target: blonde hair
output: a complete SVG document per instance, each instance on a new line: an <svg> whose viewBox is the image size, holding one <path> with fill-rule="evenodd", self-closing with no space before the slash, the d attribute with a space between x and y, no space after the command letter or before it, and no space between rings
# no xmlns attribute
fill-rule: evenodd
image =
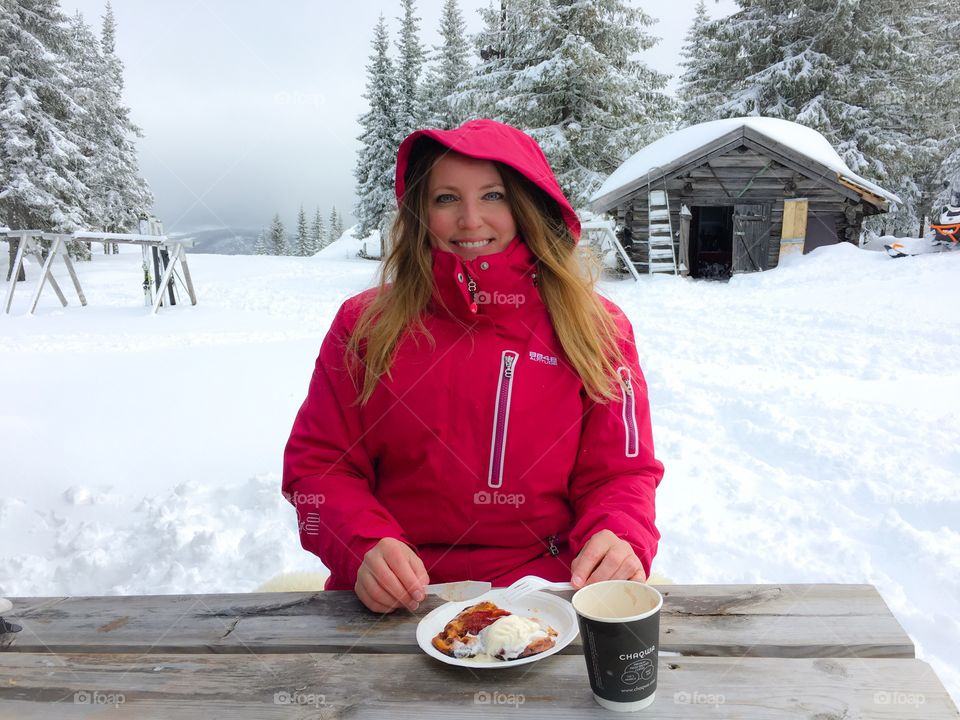
<svg viewBox="0 0 960 720"><path fill-rule="evenodd" d="M625 362L619 346L621 336L614 320L594 290L598 274L578 251L556 203L518 172L495 161L504 182L508 202L521 237L538 260L537 285L567 359L581 379L589 396L598 401L617 399L619 380L617 368ZM389 378L393 355L402 338L408 335L417 342L420 334L435 348L435 342L423 322L423 314L434 292L431 245L426 220L429 208L428 177L435 161L450 149L425 137L417 142L406 172L407 186L391 230L391 246L381 268L378 292L362 313L347 343L347 361L353 378L363 378L356 401L365 405L383 374Z"/></svg>

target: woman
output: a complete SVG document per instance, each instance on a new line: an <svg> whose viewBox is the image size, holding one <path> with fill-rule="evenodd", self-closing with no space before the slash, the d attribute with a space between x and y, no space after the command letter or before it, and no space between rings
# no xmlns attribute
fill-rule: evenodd
<svg viewBox="0 0 960 720"><path fill-rule="evenodd" d="M654 524L654 492L664 470L653 454L646 388L628 320L616 306L596 294L574 251L581 225L535 140L515 128L490 120L476 120L450 131L420 130L403 140L398 153L396 190L399 206L379 286L345 301L321 347L306 400L298 413L285 453L283 492L297 509L303 547L318 555L331 572L326 589L354 589L361 602L377 613L419 606L426 583L476 579L502 586L528 573L581 585L609 578L647 578L659 535Z"/></svg>

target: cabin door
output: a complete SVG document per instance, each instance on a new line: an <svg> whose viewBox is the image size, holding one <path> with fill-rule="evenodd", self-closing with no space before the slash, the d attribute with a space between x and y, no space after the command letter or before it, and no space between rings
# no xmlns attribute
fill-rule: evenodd
<svg viewBox="0 0 960 720"><path fill-rule="evenodd" d="M771 226L771 206L767 204L739 204L734 206L733 227L733 253L732 274L766 270Z"/></svg>

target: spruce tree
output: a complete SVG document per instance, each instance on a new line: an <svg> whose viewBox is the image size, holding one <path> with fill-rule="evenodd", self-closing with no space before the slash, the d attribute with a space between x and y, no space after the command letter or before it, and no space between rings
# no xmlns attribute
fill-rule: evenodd
<svg viewBox="0 0 960 720"><path fill-rule="evenodd" d="M344 230L342 221L337 211L335 205L331 211L329 222L329 235L327 245L339 239L343 234Z"/></svg>
<svg viewBox="0 0 960 720"><path fill-rule="evenodd" d="M955 107L960 94L960 46L956 40L960 35L960 16L951 0L932 0L921 5L924 9L920 19L919 55L927 62L928 74L915 94L914 105L919 115L918 131L934 145L933 159L920 175L919 183L924 200L923 206L929 216L937 220L942 206L949 202L954 191L960 192L960 113L944 110Z"/></svg>
<svg viewBox="0 0 960 720"><path fill-rule="evenodd" d="M518 75L546 59L544 55L537 57L537 51L541 44L542 33L541 22L551 8L548 0L505 0L479 10L485 26L474 39L476 52L481 62L471 70L456 96L456 106L463 115L475 117L487 117L508 121L508 114L499 106L504 93L515 84Z"/></svg>
<svg viewBox="0 0 960 720"><path fill-rule="evenodd" d="M309 254L314 255L325 246L325 232L323 219L319 207L317 205L310 230L310 245L311 249Z"/></svg>
<svg viewBox="0 0 960 720"><path fill-rule="evenodd" d="M84 215L83 228L93 230L103 230L101 221L105 213L100 164L99 160L103 153L102 139L105 123L101 103L101 88L103 80L103 60L96 37L86 24L81 13L77 12L67 22L65 50L67 62L66 66L70 76L70 97L83 112L77 112L70 121L78 139L79 148L86 161L77 173L89 192L81 208ZM89 258L89 245L84 243L71 248L71 255ZM110 252L111 244L103 243L104 253Z"/></svg>
<svg viewBox="0 0 960 720"><path fill-rule="evenodd" d="M71 232L84 226L86 219L84 206L91 193L84 180L89 160L83 153L84 142L78 134L77 118L85 113L72 97L73 79L67 56L69 38L64 17L55 0L22 0L0 3L0 130L0 224L16 229L41 229L59 232Z"/></svg>
<svg viewBox="0 0 960 720"><path fill-rule="evenodd" d="M115 51L116 24L111 4L107 2L103 19L100 42L104 66L103 73L104 81L99 89L100 110L104 115L104 128L100 137L102 148L98 160L101 181L99 191L103 198L103 214L100 223L104 230L111 232L134 232L138 226L138 218L149 211L155 200L148 184L140 174L136 150L136 139L144 137L142 131L131 119L130 110L123 102L123 64Z"/></svg>
<svg viewBox="0 0 960 720"><path fill-rule="evenodd" d="M389 42L385 20L381 14L376 26L372 44L373 50L367 70L367 83L365 95L370 109L359 118L362 130L355 172L357 183L356 193L358 200L355 211L358 223L358 237L363 238L379 227L386 215L395 207L394 184L398 130L396 113L397 105L395 86L396 82L393 64L388 54Z"/></svg>
<svg viewBox="0 0 960 720"><path fill-rule="evenodd" d="M718 117L756 115L782 118L810 126L825 136L851 170L874 181L899 195L904 202L889 214L868 220L868 224L883 233L916 233L923 195L915 177L919 168L929 163L933 145L916 130L916 89L926 73L926 58L913 51L921 34L922 0L876 0L870 4L836 0L815 0L803 3L785 3L781 0L737 0L742 10L717 23L713 50L722 58L716 78L718 92L729 97L715 109Z"/></svg>
<svg viewBox="0 0 960 720"><path fill-rule="evenodd" d="M944 205L951 204L955 195L960 193L960 147L956 148L943 162L939 169L938 174L942 181L933 200L930 216L935 222L939 221L940 210Z"/></svg>
<svg viewBox="0 0 960 720"><path fill-rule="evenodd" d="M254 254L259 255L265 255L270 254L267 246L266 237L266 231L263 229L257 234L257 239L254 248Z"/></svg>
<svg viewBox="0 0 960 720"><path fill-rule="evenodd" d="M707 13L705 1L699 0L693 22L685 37L685 41L681 53L681 66L685 69L681 75L677 95L681 105L679 116L683 125L686 126L717 119L716 109L724 100L715 79L717 75L722 73L723 56L716 49L716 40L717 24L712 21Z"/></svg>
<svg viewBox="0 0 960 720"><path fill-rule="evenodd" d="M526 130L541 144L560 182L575 205L583 205L605 178L631 154L671 129L675 121L673 102L664 92L667 77L643 64L636 56L659 41L645 30L654 22L648 15L620 0L520 0L498 11L491 7L483 14L487 26L478 39L481 56L486 58L467 86L474 105L489 115Z"/></svg>
<svg viewBox="0 0 960 720"><path fill-rule="evenodd" d="M469 55L470 51L465 28L465 23L457 0L445 0L441 20L440 32L442 40L441 45L434 47L432 63L428 70L424 88L424 94L426 105L426 126L448 129L456 127L468 118L459 108L462 104L459 99L458 92L460 84L465 80L470 70Z"/></svg>
<svg viewBox="0 0 960 720"><path fill-rule="evenodd" d="M309 234L307 219L302 203L298 212L297 226L297 234L293 253L294 255L304 257L312 255Z"/></svg>
<svg viewBox="0 0 960 720"><path fill-rule="evenodd" d="M420 18L416 15L415 0L401 0L404 16L400 18L401 26L397 46L398 53L397 70L397 143L414 130L421 127L424 115L422 91L420 85L420 78L424 65L426 54L419 37Z"/></svg>
<svg viewBox="0 0 960 720"><path fill-rule="evenodd" d="M276 213L271 224L269 239L269 244L270 254L279 256L287 254L287 241L285 228L278 213Z"/></svg>

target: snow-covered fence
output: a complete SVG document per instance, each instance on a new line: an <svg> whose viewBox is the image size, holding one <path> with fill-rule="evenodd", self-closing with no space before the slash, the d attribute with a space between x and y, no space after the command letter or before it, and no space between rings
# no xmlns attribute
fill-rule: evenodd
<svg viewBox="0 0 960 720"><path fill-rule="evenodd" d="M11 279L3 311L9 315L18 278L26 255L32 255L42 267L39 279L32 298L29 313L33 314L48 280L64 308L68 303L52 272L53 261L59 254L63 259L82 307L87 305L77 274L66 250L67 240L138 245L143 249L144 291L147 304L152 304L152 310L155 314L164 300L164 292L169 292L170 303L174 304L173 291L173 277L177 277L187 290L193 306L197 301L186 257L185 247L193 246L193 240L185 238L171 239L164 235L115 233L80 231L72 233L51 233L40 230L12 230L5 227L0 238L19 243L11 272ZM50 241L51 245L44 261L39 243L40 239ZM153 276L150 272L149 252L153 253ZM178 263L183 271L183 279L175 272Z"/></svg>

